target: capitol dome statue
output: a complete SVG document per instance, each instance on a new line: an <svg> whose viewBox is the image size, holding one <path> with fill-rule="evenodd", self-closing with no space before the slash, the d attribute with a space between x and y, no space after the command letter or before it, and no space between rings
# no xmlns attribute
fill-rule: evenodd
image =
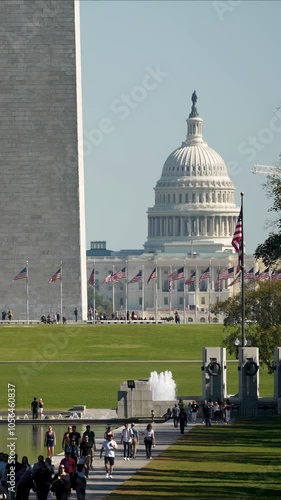
<svg viewBox="0 0 281 500"><path fill-rule="evenodd" d="M240 209L235 205L235 187L229 176L225 163L221 156L204 141L202 134L202 121L196 109L197 97L195 90L191 97L192 103L191 111L187 120L187 136L182 145L170 154L164 164L161 176L155 187L155 203L153 207L148 209L148 238L144 246L145 252L185 253L207 255L211 256L220 253L233 253L231 241Z"/></svg>

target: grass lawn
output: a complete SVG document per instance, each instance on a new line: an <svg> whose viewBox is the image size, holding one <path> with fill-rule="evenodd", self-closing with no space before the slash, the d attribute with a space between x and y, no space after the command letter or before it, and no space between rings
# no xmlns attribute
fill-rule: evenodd
<svg viewBox="0 0 281 500"><path fill-rule="evenodd" d="M151 371L171 370L177 385L177 395L202 395L201 371L202 347L221 346L225 333L221 325L117 325L81 326L37 325L39 326L1 327L1 369L2 387L9 383L16 385L16 404L18 409L28 409L34 396L43 398L46 410L59 409L68 409L75 404L84 404L90 408L115 408L117 404L117 393L123 381L129 379L148 378ZM236 394L238 389L237 363L228 363L228 394ZM269 396L273 394L273 376L261 370L260 379L261 396ZM0 409L5 409L7 405L7 394L2 390L0 394ZM198 360L198 363L175 363L184 360ZM16 363L19 361L32 361L31 364ZM83 361L99 361L99 363L83 363ZM69 363L69 361L78 361L78 363Z"/></svg>
<svg viewBox="0 0 281 500"><path fill-rule="evenodd" d="M213 426L207 429L202 426L198 426L178 440L175 444L134 475L117 490L109 496L113 499L122 496L128 499L138 497L143 499L158 498L171 498L232 499L254 499L281 498L280 476L281 472L280 453L280 417L272 417L268 419L237 420L233 426Z"/></svg>

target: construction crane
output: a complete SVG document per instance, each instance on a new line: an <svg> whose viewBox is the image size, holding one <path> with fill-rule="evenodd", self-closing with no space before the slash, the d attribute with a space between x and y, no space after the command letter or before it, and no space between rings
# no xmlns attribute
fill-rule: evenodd
<svg viewBox="0 0 281 500"><path fill-rule="evenodd" d="M253 174L261 174L275 176L281 176L281 166L271 166L255 164L252 168L251 171Z"/></svg>

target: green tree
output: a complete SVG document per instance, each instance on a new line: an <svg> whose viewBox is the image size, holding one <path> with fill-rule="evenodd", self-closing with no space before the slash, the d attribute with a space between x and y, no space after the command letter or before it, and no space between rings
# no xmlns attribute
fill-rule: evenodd
<svg viewBox="0 0 281 500"><path fill-rule="evenodd" d="M100 294L96 291L95 296L95 305L96 311L100 314L104 314L108 317L111 317L112 311L113 313L113 308L112 301L109 300L105 298ZM88 308L93 308L94 306L94 291L93 287L89 286L88 287Z"/></svg>
<svg viewBox="0 0 281 500"><path fill-rule="evenodd" d="M276 217L270 224L276 229L276 232L270 232L269 236L263 243L258 245L254 254L257 259L261 259L267 266L271 266L276 264L281 258L281 181L280 177L272 176L268 176L267 181L264 187L269 198L273 198L273 204L269 211L274 213Z"/></svg>
<svg viewBox="0 0 281 500"><path fill-rule="evenodd" d="M273 360L274 346L281 346L281 281L269 282L260 282L258 286L254 285L247 286L245 290L245 336L247 340L251 345L259 348L260 362L262 366L266 366L270 374L273 370ZM217 303L213 308L213 313L224 315L224 324L229 334L224 341L224 345L231 354L236 352L235 339L238 337L241 341L241 293L223 302Z"/></svg>

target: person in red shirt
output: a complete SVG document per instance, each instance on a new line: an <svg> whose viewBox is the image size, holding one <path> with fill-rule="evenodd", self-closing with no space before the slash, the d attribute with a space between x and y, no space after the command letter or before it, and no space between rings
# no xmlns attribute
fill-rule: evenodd
<svg viewBox="0 0 281 500"><path fill-rule="evenodd" d="M74 480L74 475L76 471L76 464L74 459L72 457L71 459L71 454L68 452L65 453L65 458L62 459L60 463L60 466L63 465L65 469L65 472L69 474L70 478L71 485L73 488Z"/></svg>

